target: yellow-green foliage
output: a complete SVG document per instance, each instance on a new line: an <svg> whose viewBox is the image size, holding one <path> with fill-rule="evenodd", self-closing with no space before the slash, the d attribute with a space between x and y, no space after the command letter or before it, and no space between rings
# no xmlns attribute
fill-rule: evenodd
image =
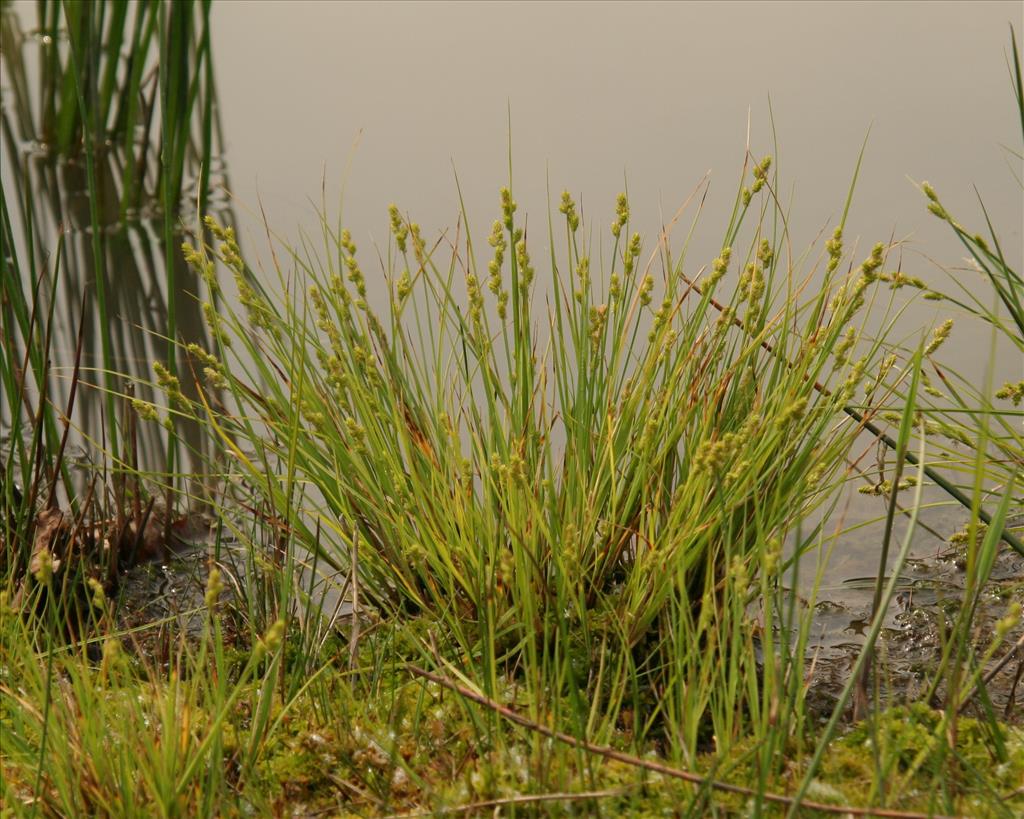
<svg viewBox="0 0 1024 819"><path fill-rule="evenodd" d="M888 709L861 723L832 743L822 764L820 778L839 787L853 800L863 801L880 768L888 774L884 777L889 803L926 808L930 803L937 812L947 812L943 802L931 803L930 798L950 798L957 806L957 812L972 816L1007 815L993 807L993 794L1006 795L1005 809L1019 811L1024 809L1024 794L1019 790L1024 782L1024 728L998 723L981 722L972 718L957 718L955 733L944 722L946 715L921 702ZM993 741L992 731L1000 731L1007 758L1000 762ZM955 745L950 746L950 737L955 737Z"/></svg>

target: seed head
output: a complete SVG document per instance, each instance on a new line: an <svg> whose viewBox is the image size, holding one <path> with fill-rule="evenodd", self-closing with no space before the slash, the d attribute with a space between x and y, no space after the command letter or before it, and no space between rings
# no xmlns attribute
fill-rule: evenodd
<svg viewBox="0 0 1024 819"><path fill-rule="evenodd" d="M215 567L210 570L206 586L205 597L205 603L208 610L214 611L216 607L224 587L219 569Z"/></svg>
<svg viewBox="0 0 1024 819"><path fill-rule="evenodd" d="M780 430L792 422L802 418L806 410L808 400L806 396L797 399L783 409L776 421L776 425Z"/></svg>
<svg viewBox="0 0 1024 819"><path fill-rule="evenodd" d="M527 249L525 238L521 238L516 244L516 257L519 268L520 283L520 287L523 292L527 290L532 282L534 275L534 269L531 264L529 255Z"/></svg>
<svg viewBox="0 0 1024 819"><path fill-rule="evenodd" d="M283 640L285 627L285 623L283 619L278 619L268 630L263 638L258 640L253 652L256 659L260 660L269 653L275 652L280 646Z"/></svg>
<svg viewBox="0 0 1024 819"><path fill-rule="evenodd" d="M842 366L847 362L848 354L854 343L856 338L856 333L855 329L852 325L848 327L843 336L834 349L834 355L836 366Z"/></svg>
<svg viewBox="0 0 1024 819"><path fill-rule="evenodd" d="M831 273L837 268L842 255L843 244L842 239L843 234L841 227L837 227L831 239L826 242L826 249L829 255L829 261L827 267L827 272Z"/></svg>
<svg viewBox="0 0 1024 819"><path fill-rule="evenodd" d="M155 421L159 420L158 410L155 405L147 401L140 399L133 399L132 406L142 420L151 421Z"/></svg>
<svg viewBox="0 0 1024 819"><path fill-rule="evenodd" d="M1015 384L1011 382L1007 382L995 393L995 397L1004 400L1010 400L1014 406L1019 406L1024 398L1024 380Z"/></svg>
<svg viewBox="0 0 1024 819"><path fill-rule="evenodd" d="M106 598L103 586L96 578L91 577L87 579L87 584L92 594L91 601L93 606L97 609L102 611L105 606Z"/></svg>
<svg viewBox="0 0 1024 819"><path fill-rule="evenodd" d="M49 584L56 569L59 568L59 561L55 561L51 553L48 549L44 549L39 552L33 560L34 565L33 569L33 573L37 582L43 585Z"/></svg>
<svg viewBox="0 0 1024 819"><path fill-rule="evenodd" d="M513 230L514 220L514 214L517 208L517 204L512 198L511 191L507 186L500 189L500 195L504 226L509 231Z"/></svg>
<svg viewBox="0 0 1024 819"><path fill-rule="evenodd" d="M189 405L187 400L181 390L180 381L176 375L173 375L163 363L159 361L153 361L153 368L157 378L157 383L166 393L171 402L180 408L187 409Z"/></svg>
<svg viewBox="0 0 1024 819"><path fill-rule="evenodd" d="M948 337L951 331L953 324L952 318L944 320L943 324L933 330L932 338L925 349L925 355L930 355L936 351Z"/></svg>
<svg viewBox="0 0 1024 819"><path fill-rule="evenodd" d="M885 246L881 243L876 243L869 258L862 263L862 274L869 283L874 280L877 269L882 265Z"/></svg>
<svg viewBox="0 0 1024 819"><path fill-rule="evenodd" d="M720 256L713 261L711 274L706 278L706 286L710 288L714 286L726 273L731 255L731 247L724 247L721 252Z"/></svg>
<svg viewBox="0 0 1024 819"><path fill-rule="evenodd" d="M400 252L405 253L407 249L407 242L408 230L402 218L398 206L393 203L388 207L390 220L391 228L393 234Z"/></svg>
<svg viewBox="0 0 1024 819"><path fill-rule="evenodd" d="M579 217L576 210L576 206L571 197L568 191L563 191L559 211L566 216L567 223L571 232L575 233L579 226Z"/></svg>
<svg viewBox="0 0 1024 819"><path fill-rule="evenodd" d="M613 223L611 229L612 234L615 238L619 237L622 228L628 221L630 213L627 197L625 193L621 193L617 196L616 207L616 219Z"/></svg>
<svg viewBox="0 0 1024 819"><path fill-rule="evenodd" d="M396 285L396 292L400 303L405 301L410 294L412 289L412 282L408 268L404 268Z"/></svg>

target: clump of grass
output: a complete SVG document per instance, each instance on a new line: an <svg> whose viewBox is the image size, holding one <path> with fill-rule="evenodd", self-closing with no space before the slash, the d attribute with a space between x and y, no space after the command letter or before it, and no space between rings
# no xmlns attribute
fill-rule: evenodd
<svg viewBox="0 0 1024 819"><path fill-rule="evenodd" d="M882 347L862 329L874 284L885 276L885 246L876 246L860 264L845 264L840 230L819 258L788 256L786 231L766 180L749 200L741 194L719 258L691 275L665 237L646 258L628 223L628 199L619 198L607 253L565 196L562 227L549 227L551 283L541 290L511 192L503 192L486 278L477 274L474 243L460 231L429 248L419 229L394 209L385 273L391 304L384 319L368 307L366 277L350 235L325 225L320 257L306 244L291 253L278 298L258 283L244 261L233 231L210 221L215 248L186 248L186 258L217 297L216 261L233 271L241 310L205 308L214 346L187 345L189 376L154 367L154 385L166 392L166 407L147 404L135 411L157 424L200 414L234 466L217 503L225 521L254 544L253 569L239 579L238 643L225 638L217 575L211 572L204 634L178 643L167 671L121 653L133 637L117 631L101 596L88 637L58 642L54 609L44 603L2 620L6 667L24 686L0 686L7 799L53 813L142 810L204 814L273 810L297 799L316 811L346 806L380 814L409 809L679 809L698 816L729 787L720 804L797 811L792 798L771 793L798 784L803 805L843 812L842 801L951 810L994 795L977 764L977 746L943 745L949 718L918 720L931 742L908 766L885 750L872 792L852 791L830 761L849 752L805 721L803 660L809 623L781 587L797 584L797 555L826 536L803 521L832 498L854 438L878 409L863 397ZM347 571L357 612L345 641L332 634L301 574L305 561ZM923 344L911 367L898 447L905 452L917 414ZM937 798L914 795L942 764L962 759L967 776ZM1004 744L994 756L1013 777L1018 737L982 727ZM41 602L55 579L44 572L28 588ZM899 763L900 787L881 788L880 772ZM186 377L205 382L198 401L188 398ZM131 726L111 750L108 724ZM821 738L819 752L805 762L806 740ZM877 636L894 581L872 623ZM537 291L552 305L538 321Z"/></svg>
<svg viewBox="0 0 1024 819"><path fill-rule="evenodd" d="M28 608L39 615L25 617L24 608L13 611L7 591L0 593L0 647L3 651L4 678L0 685L0 740L3 746L4 803L48 815L218 815L228 804L237 810L236 787L243 781L255 743L262 741L270 716L268 707L279 672L284 623L276 623L244 652L230 649L222 633L218 599L222 587L219 572L210 571L204 632L197 644L182 642L168 672L163 672L129 649L135 637L116 631L113 602L96 582L88 606L97 636L67 645L49 644L37 651L38 634L55 634L61 627L56 609L47 602L62 598L52 573L39 572ZM246 713L246 731L240 731L240 714Z"/></svg>
<svg viewBox="0 0 1024 819"><path fill-rule="evenodd" d="M511 190L505 187L485 252L462 227L432 243L394 206L383 273L391 300L383 317L367 301L367 276L350 233L325 221L319 254L308 240L290 252L291 269L279 270L281 291L272 294L252 277L230 228L207 224L219 241L213 249L186 247L186 256L218 296L213 257L235 273L242 312L206 310L217 349L200 355L208 383L227 384L236 407L205 400L201 409L244 479L259 487L300 545L354 576L361 604L376 615L417 625L415 645L433 666L470 682L489 697L518 699L531 716L603 742L624 731L638 743L655 741L672 755L690 759L712 745L722 750L749 731L799 722L799 693L787 636L780 637L779 577L795 564L781 549L811 511L827 500L860 425L853 417L866 374L876 369L880 345L861 332L865 305L886 261L882 244L842 275L842 225L818 260L790 256L784 216L774 201L769 157L753 164L751 192L738 198L718 259L690 274L665 235L649 249L630 227L628 198L619 196L610 226L588 226L568 192L560 200L561 226L549 220L545 315L537 309L538 267ZM869 418L874 408L860 404L854 417ZM797 551L818 537L804 532Z"/></svg>

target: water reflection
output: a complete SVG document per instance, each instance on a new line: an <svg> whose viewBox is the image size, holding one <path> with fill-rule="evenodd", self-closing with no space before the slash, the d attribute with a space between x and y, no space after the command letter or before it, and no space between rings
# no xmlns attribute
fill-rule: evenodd
<svg viewBox="0 0 1024 819"><path fill-rule="evenodd" d="M58 409L68 405L76 356L83 388L77 392L72 420L81 449L119 454L121 411L105 398L133 384L136 399L163 404L152 384L152 362L164 361L183 374L190 368L176 342L206 340L195 273L183 263L179 248L187 226L196 224L196 205L212 209L225 224L235 220L223 197L211 194L227 186L225 163L208 161L221 152L215 85L207 48L199 47L206 19L201 8L178 3L189 15L153 4L134 6L116 33L114 10L101 38L79 40L79 58L90 57L78 80L88 93L91 74L101 74L110 99L92 100L91 117L83 118L67 95L72 49L67 27L95 25L87 8L71 8L70 23L57 13L60 4L40 5L38 22L32 25L24 9L5 5L2 15L4 86L2 110L3 198L13 246L5 248L6 266L16 275L4 277L4 338L20 361L29 338L27 324L13 313L10 305L35 306L40 323L32 338L38 344L42 327L50 333L47 398ZM137 450L143 470L200 470L212 452L195 424L177 421L172 439L159 424L138 424ZM171 43L176 36L194 51L185 64L170 70L191 74L197 103L190 109L172 109L173 87L161 94L163 48L129 51L129 42L116 51L117 38L159 28ZM191 112L183 126L163 122L164 109ZM4 402L0 423L8 431L10 406ZM180 160L173 168L166 158L176 151ZM183 388L188 395L194 380L184 376ZM89 139L94 160L89 168ZM169 443L179 454L170 458ZM76 353L81 328L81 352Z"/></svg>

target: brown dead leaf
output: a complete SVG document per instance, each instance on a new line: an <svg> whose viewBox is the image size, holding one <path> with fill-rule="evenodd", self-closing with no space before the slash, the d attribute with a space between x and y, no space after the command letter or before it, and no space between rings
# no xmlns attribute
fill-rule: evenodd
<svg viewBox="0 0 1024 819"><path fill-rule="evenodd" d="M62 532L67 533L71 527L71 516L56 508L40 511L36 517L34 530L35 532L29 569L30 573L37 574L43 566L45 561L44 554L49 556L54 572L59 568L60 560L52 554Z"/></svg>

